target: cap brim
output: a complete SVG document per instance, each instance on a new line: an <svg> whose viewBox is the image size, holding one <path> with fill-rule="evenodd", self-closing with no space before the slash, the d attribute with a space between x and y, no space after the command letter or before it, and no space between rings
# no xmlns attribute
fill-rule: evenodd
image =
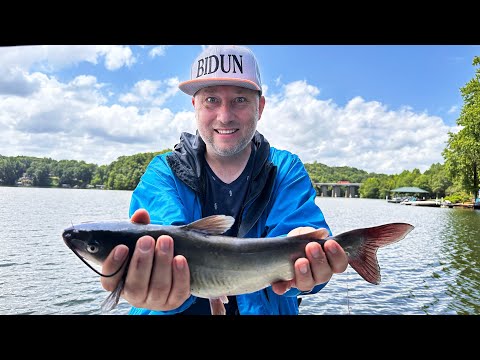
<svg viewBox="0 0 480 360"><path fill-rule="evenodd" d="M211 79L205 78L203 79L198 79L190 80L183 82L179 84L179 89L185 93L192 96L201 89L207 87L223 85L227 85L243 87L249 89L256 91L261 91L260 87L252 81L234 78L217 78Z"/></svg>

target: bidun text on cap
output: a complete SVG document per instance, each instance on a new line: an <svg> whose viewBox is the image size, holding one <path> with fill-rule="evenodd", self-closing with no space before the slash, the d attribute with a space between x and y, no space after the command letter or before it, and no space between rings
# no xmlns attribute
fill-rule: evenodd
<svg viewBox="0 0 480 360"><path fill-rule="evenodd" d="M179 89L189 95L193 96L196 92L205 87L221 85L227 85L238 86L262 92L260 74L257 61L252 51L246 47L242 46L228 45L216 45L207 47L195 60L191 68L191 74L190 79L179 84Z"/></svg>

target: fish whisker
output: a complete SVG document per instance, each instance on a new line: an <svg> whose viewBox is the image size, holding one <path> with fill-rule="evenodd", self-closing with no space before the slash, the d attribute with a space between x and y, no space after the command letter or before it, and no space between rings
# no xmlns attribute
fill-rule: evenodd
<svg viewBox="0 0 480 360"><path fill-rule="evenodd" d="M112 277L116 275L123 267L125 263L126 263L128 259L126 259L116 271L109 275L106 275L102 273L96 269L84 259L81 255L77 253L76 249L71 247L72 252L84 263L92 270L97 274L103 277Z"/></svg>

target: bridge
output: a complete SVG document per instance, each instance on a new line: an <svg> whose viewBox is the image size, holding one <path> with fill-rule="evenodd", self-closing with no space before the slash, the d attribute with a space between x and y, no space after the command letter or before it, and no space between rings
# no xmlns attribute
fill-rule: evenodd
<svg viewBox="0 0 480 360"><path fill-rule="evenodd" d="M342 193L344 197L358 197L358 188L363 184L361 183L339 182L334 183L312 183L317 190L321 197L341 197ZM328 189L331 188L331 190Z"/></svg>

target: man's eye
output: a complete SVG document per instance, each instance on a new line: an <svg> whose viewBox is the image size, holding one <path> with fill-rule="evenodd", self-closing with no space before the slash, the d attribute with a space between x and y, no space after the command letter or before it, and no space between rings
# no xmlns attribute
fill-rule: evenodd
<svg viewBox="0 0 480 360"><path fill-rule="evenodd" d="M216 102L216 98L212 97L208 97L204 100L209 103L214 103Z"/></svg>
<svg viewBox="0 0 480 360"><path fill-rule="evenodd" d="M239 103L243 103L247 101L245 97L239 97L235 99L235 102Z"/></svg>

